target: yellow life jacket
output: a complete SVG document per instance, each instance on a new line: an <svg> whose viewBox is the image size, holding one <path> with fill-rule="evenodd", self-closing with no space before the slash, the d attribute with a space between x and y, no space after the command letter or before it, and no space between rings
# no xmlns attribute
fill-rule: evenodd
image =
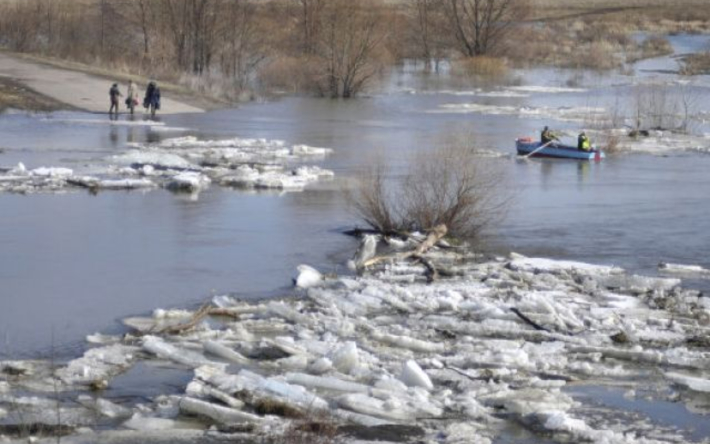
<svg viewBox="0 0 710 444"><path fill-rule="evenodd" d="M582 145L582 149L586 151L592 150L591 149L591 145L590 140L586 137L584 137L583 140Z"/></svg>

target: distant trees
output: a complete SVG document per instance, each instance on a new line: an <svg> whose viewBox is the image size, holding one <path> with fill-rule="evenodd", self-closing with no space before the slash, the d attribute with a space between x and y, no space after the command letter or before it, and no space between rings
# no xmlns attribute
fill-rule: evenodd
<svg viewBox="0 0 710 444"><path fill-rule="evenodd" d="M424 60L426 66L457 54L464 57L493 56L503 55L510 44L512 32L529 13L528 0L410 0L404 8L408 23L408 39L411 43L407 53L416 58Z"/></svg>
<svg viewBox="0 0 710 444"><path fill-rule="evenodd" d="M223 88L212 88L216 82L238 91L264 84L269 77L294 84L291 90L312 92L329 97L352 97L367 87L394 58L419 58L429 65L455 53L467 56L496 53L503 47L514 23L524 12L524 0L413 0L402 3L377 0L116 0L1 0L0 5L0 44L20 52L38 52L104 67L187 82L203 90L211 89L220 94L231 94Z"/></svg>
<svg viewBox="0 0 710 444"><path fill-rule="evenodd" d="M464 55L470 57L485 55L492 55L504 45L507 36L518 22L528 14L527 0L441 0L443 4L443 10L457 50Z"/></svg>
<svg viewBox="0 0 710 444"><path fill-rule="evenodd" d="M383 10L370 1L364 0L329 0L320 17L321 28L314 50L316 59L324 75L317 82L319 90L322 94L335 98L339 97L348 98L358 93L370 79L377 74L384 56L382 43L386 35Z"/></svg>
<svg viewBox="0 0 710 444"><path fill-rule="evenodd" d="M301 21L302 37L303 41L302 45L302 49L305 54L314 54L316 49L317 42L321 28L322 16L323 10L326 4L327 0L295 0L299 3L301 11Z"/></svg>
<svg viewBox="0 0 710 444"><path fill-rule="evenodd" d="M415 52L414 56L423 60L427 68L434 62L438 67L438 62L445 57L446 46L446 28L444 18L442 12L442 0L414 0L409 5L409 9L407 13L409 21L409 30L408 37L415 42Z"/></svg>
<svg viewBox="0 0 710 444"><path fill-rule="evenodd" d="M266 69L263 76L265 81L278 88L291 90L312 92L321 96L335 98L350 98L362 91L382 70L390 59L385 43L390 34L386 23L393 11L376 0L288 0L283 11L295 19L292 28L288 27L289 21L282 16L279 25L286 30L274 43L272 47L279 47L268 58Z"/></svg>

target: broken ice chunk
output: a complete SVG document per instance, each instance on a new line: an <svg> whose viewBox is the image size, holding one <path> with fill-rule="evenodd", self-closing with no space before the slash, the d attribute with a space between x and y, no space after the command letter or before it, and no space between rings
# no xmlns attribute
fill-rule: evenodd
<svg viewBox="0 0 710 444"><path fill-rule="evenodd" d="M334 367L345 374L349 373L357 367L359 363L359 358L357 345L353 342L349 341L334 351L329 357Z"/></svg>
<svg viewBox="0 0 710 444"><path fill-rule="evenodd" d="M307 265L301 265L297 266L298 274L294 279L294 283L297 287L302 288L308 288L316 285L321 282L323 278L320 272L319 272L314 268Z"/></svg>
<svg viewBox="0 0 710 444"><path fill-rule="evenodd" d="M701 378L693 377L674 372L670 372L665 374L667 378L680 385L688 388L694 391L708 393L710 393L710 380Z"/></svg>
<svg viewBox="0 0 710 444"><path fill-rule="evenodd" d="M170 360L187 366L196 368L203 365L224 366L224 364L220 364L209 360L202 355L198 353L176 347L166 342L161 338L153 336L146 336L143 343L143 349L161 358Z"/></svg>
<svg viewBox="0 0 710 444"><path fill-rule="evenodd" d="M411 387L421 387L429 391L433 389L433 384L428 376L414 360L408 360L403 366L403 367L400 379L407 385Z"/></svg>
<svg viewBox="0 0 710 444"><path fill-rule="evenodd" d="M176 428L176 421L170 419L146 417L139 413L135 413L129 420L123 423L124 426L131 429L139 431L158 430L164 430Z"/></svg>
<svg viewBox="0 0 710 444"><path fill-rule="evenodd" d="M203 347L205 351L213 354L233 363L242 364L248 363L250 360L234 350L219 343L215 341L209 340L203 343Z"/></svg>
<svg viewBox="0 0 710 444"><path fill-rule="evenodd" d="M192 398L186 397L180 400L179 404L180 410L184 412L208 417L219 423L228 424L243 422L262 422L264 418L232 408L226 407Z"/></svg>

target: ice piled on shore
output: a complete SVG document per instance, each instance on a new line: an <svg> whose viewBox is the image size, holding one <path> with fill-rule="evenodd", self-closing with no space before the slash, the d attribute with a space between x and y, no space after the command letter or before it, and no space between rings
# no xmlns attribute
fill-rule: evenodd
<svg viewBox="0 0 710 444"><path fill-rule="evenodd" d="M567 384L617 385L622 381L630 390L652 384L677 393L678 400L699 409L696 399L710 391L706 370L710 367L710 349L701 340L710 332L702 294L681 288L679 280L628 275L616 267L515 256L508 259L481 262L449 250L432 252L427 256L434 266L449 267L447 277L428 283L423 264L396 261L361 270L360 276L322 277L299 292L300 298L247 304L225 296L214 297L215 314L208 320L189 310L156 310L152 317L126 322L149 336L127 337L117 344L96 348L57 371L70 389L100 377L107 381L136 362L134 356L160 360L161 365L194 370L194 379L169 397L168 408L158 402L131 408L132 418L123 426L140 430L180 427L183 416L196 416L221 427L248 423L258 434L273 427L272 416L282 417L277 423L304 415L334 422L369 426L387 424L416 425L425 431L425 439L446 443L465 442L462 432L474 428L482 440L492 442L500 428L513 423L526 425L530 431L573 441L610 442L645 442L631 437L639 424L619 422L612 433L597 423L566 390ZM104 403L80 398L82 404L107 416L128 417L127 412ZM654 434L656 442L676 442L682 431ZM7 410L15 388L0 391L0 408ZM131 359L106 359L116 353Z"/></svg>

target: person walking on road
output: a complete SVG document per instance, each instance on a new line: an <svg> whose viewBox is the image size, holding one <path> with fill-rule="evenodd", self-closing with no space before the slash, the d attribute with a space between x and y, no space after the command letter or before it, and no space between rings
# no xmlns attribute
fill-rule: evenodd
<svg viewBox="0 0 710 444"><path fill-rule="evenodd" d="M117 116L119 109L119 99L122 95L118 87L118 83L114 83L110 89L109 92L111 104L109 114L115 113Z"/></svg>
<svg viewBox="0 0 710 444"><path fill-rule="evenodd" d="M134 114L135 107L138 102L136 98L136 85L131 79L128 84L127 91L127 97L125 103L131 114Z"/></svg>
<svg viewBox="0 0 710 444"><path fill-rule="evenodd" d="M151 81L147 86L145 95L143 103L144 108L149 109L151 116L155 116L156 111L160 109L161 94L159 88L155 82Z"/></svg>

